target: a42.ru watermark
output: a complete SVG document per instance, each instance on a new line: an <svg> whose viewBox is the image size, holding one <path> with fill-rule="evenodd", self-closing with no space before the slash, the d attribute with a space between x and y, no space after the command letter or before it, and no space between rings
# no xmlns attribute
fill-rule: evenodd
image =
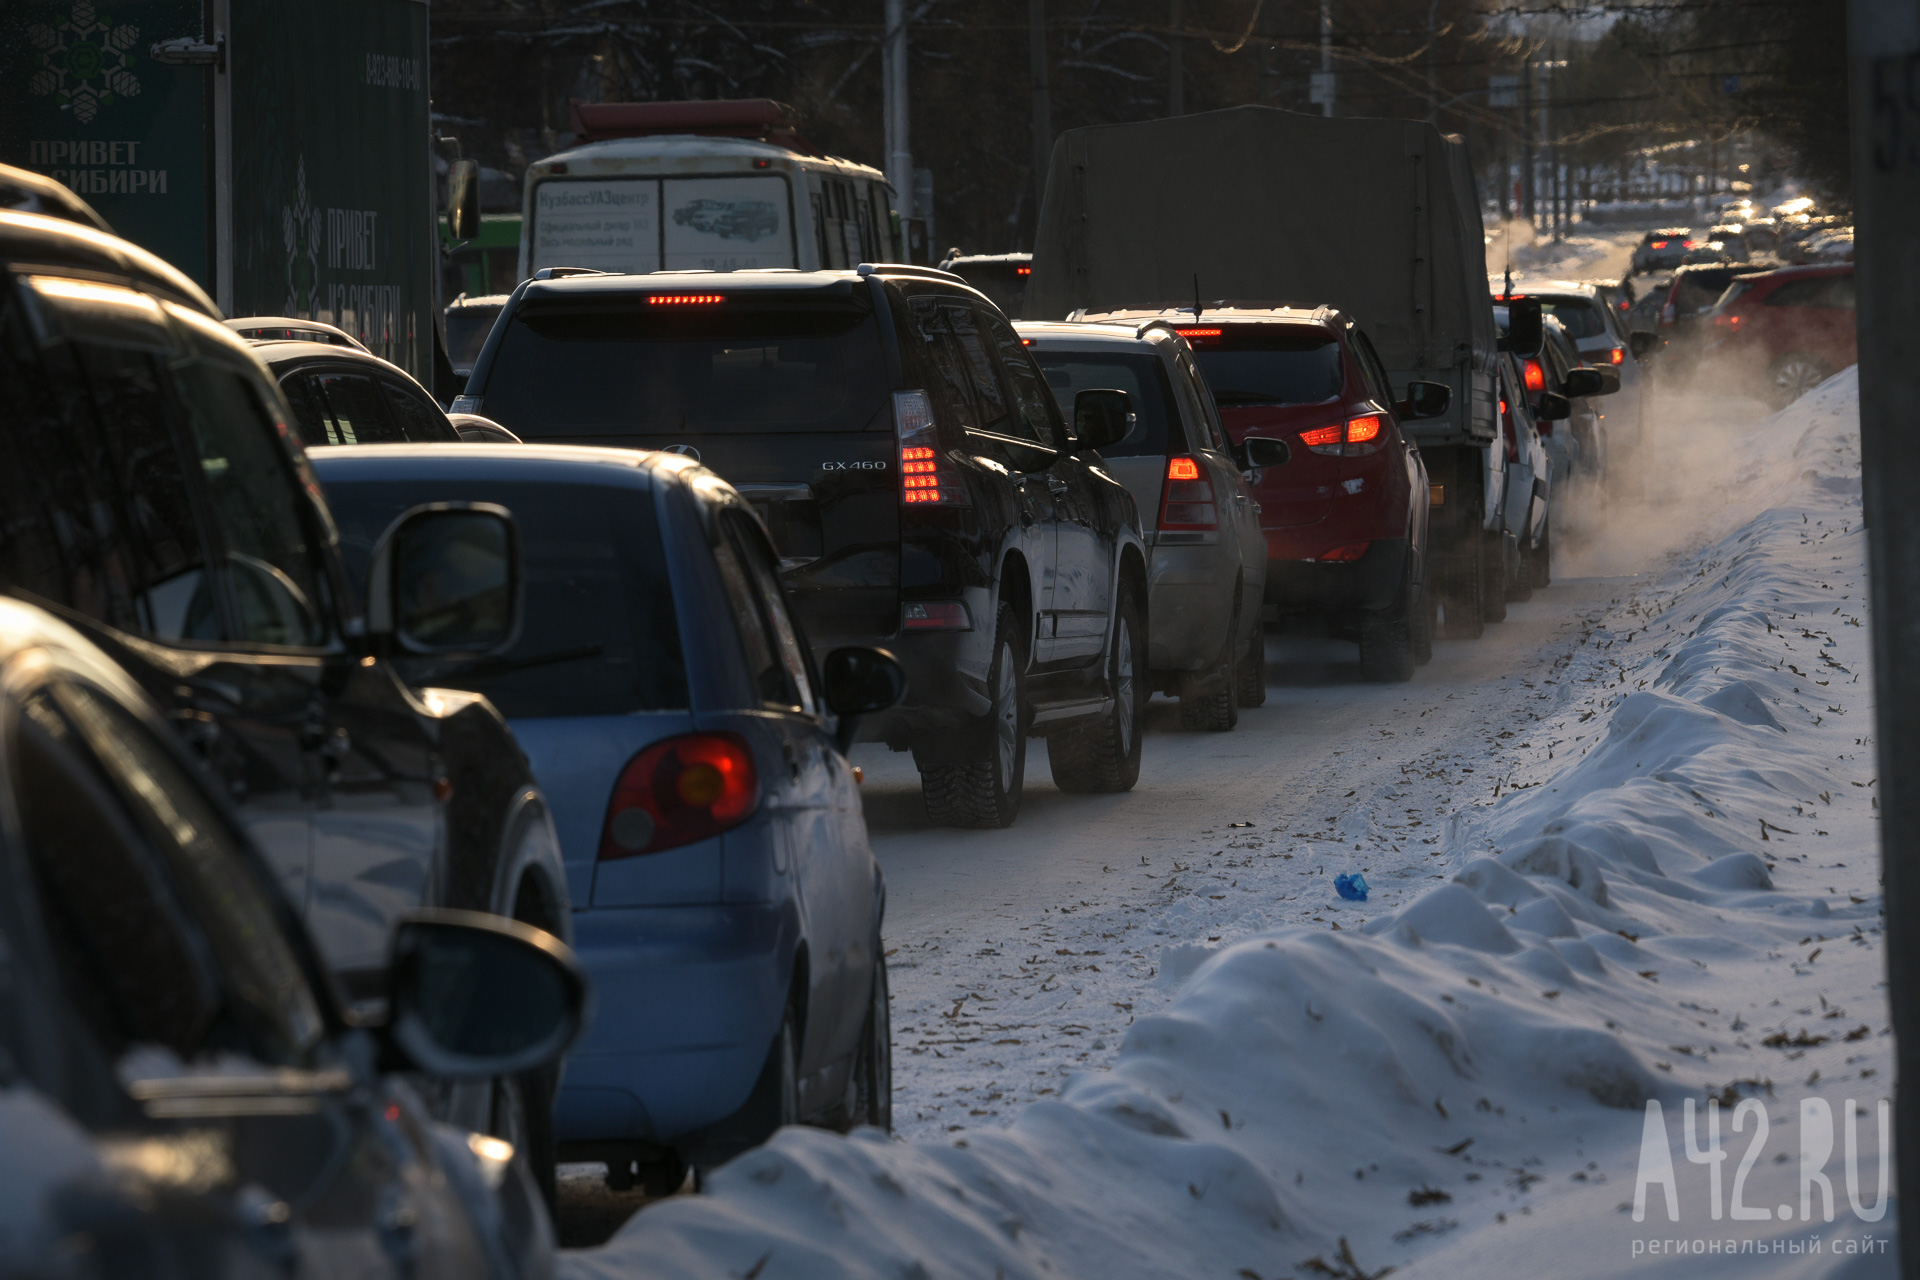
<svg viewBox="0 0 1920 1280"><path fill-rule="evenodd" d="M1836 1136L1833 1109L1827 1100L1815 1097L1801 1100L1799 1120L1798 1205L1783 1202L1776 1207L1745 1204L1746 1184L1767 1143L1771 1126L1764 1106L1757 1098L1743 1099L1732 1110L1730 1129L1734 1135L1752 1131L1728 1188L1723 1187L1723 1168L1732 1153L1721 1143L1721 1107L1717 1099L1706 1102L1704 1119L1705 1143L1699 1142L1695 1100L1684 1100L1681 1123L1685 1160L1707 1166L1711 1220L1813 1222L1817 1203L1823 1222L1835 1220L1835 1188L1826 1168L1834 1153ZM1860 1173L1859 1104L1848 1098L1842 1105L1844 1148L1844 1184L1848 1206L1862 1222L1879 1222L1887 1213L1891 1162L1890 1104L1884 1099L1877 1103L1877 1194L1873 1205L1863 1203ZM1671 1139L1660 1101L1647 1101L1632 1211L1633 1222L1645 1221L1650 1189L1661 1190L1668 1221L1680 1222L1680 1204Z"/></svg>

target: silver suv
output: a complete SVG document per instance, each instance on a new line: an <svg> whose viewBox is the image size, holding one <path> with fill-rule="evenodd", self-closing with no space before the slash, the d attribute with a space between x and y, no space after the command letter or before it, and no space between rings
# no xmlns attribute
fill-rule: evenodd
<svg viewBox="0 0 1920 1280"><path fill-rule="evenodd" d="M1066 413L1083 390L1119 390L1128 395L1132 419L1125 437L1100 449L1105 468L1134 495L1150 551L1148 659L1153 689L1179 696L1184 727L1225 732L1237 723L1239 708L1265 702L1264 645L1260 622L1268 553L1253 495L1186 341L1167 321L1140 324L1026 322L1015 325Z"/></svg>

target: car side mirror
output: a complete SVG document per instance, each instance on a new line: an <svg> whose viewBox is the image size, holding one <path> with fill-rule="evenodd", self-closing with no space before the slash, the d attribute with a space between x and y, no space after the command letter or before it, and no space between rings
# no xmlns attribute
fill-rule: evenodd
<svg viewBox="0 0 1920 1280"><path fill-rule="evenodd" d="M389 974L390 1015L386 1033L412 1066L445 1080L480 1079L526 1072L557 1062L578 1037L586 1022L588 990L585 976L571 949L556 937L524 923L477 912L433 909L406 919L395 930Z"/></svg>
<svg viewBox="0 0 1920 1280"><path fill-rule="evenodd" d="M471 159L459 159L450 163L447 179L447 225L451 238L456 241L469 241L479 237L481 222L480 195L480 176L478 162Z"/></svg>
<svg viewBox="0 0 1920 1280"><path fill-rule="evenodd" d="M1644 330L1634 330L1628 334L1628 348L1636 360L1645 359L1658 343L1658 334Z"/></svg>
<svg viewBox="0 0 1920 1280"><path fill-rule="evenodd" d="M1500 342L1501 348L1523 357L1538 354L1544 342L1544 329L1542 303L1538 298L1512 298L1503 303L1508 308L1509 322L1507 334Z"/></svg>
<svg viewBox="0 0 1920 1280"><path fill-rule="evenodd" d="M367 630L371 637L385 638L406 654L443 656L485 656L506 647L516 635L519 619L520 573L516 533L510 512L495 504L452 502L420 505L408 510L383 533L374 550L369 570L366 609Z"/></svg>
<svg viewBox="0 0 1920 1280"><path fill-rule="evenodd" d="M1451 406L1452 387L1447 384L1427 381L1413 381L1408 384L1407 398L1400 410L1401 415L1413 419L1428 419L1444 415Z"/></svg>
<svg viewBox="0 0 1920 1280"><path fill-rule="evenodd" d="M1568 371L1563 380L1563 393L1569 397L1588 397L1602 394L1603 381L1600 376L1600 371L1589 367L1578 367Z"/></svg>
<svg viewBox="0 0 1920 1280"><path fill-rule="evenodd" d="M1538 421L1558 421L1568 419L1571 415L1571 405L1569 399L1563 395L1549 392L1541 394L1534 415Z"/></svg>
<svg viewBox="0 0 1920 1280"><path fill-rule="evenodd" d="M907 684L905 672L893 655L882 649L850 646L833 650L823 663L822 676L826 701L838 719L836 742L843 754L850 748L860 717L893 708L906 696Z"/></svg>
<svg viewBox="0 0 1920 1280"><path fill-rule="evenodd" d="M1081 390L1075 397L1075 435L1082 448L1097 450L1124 440L1134 427L1135 416L1128 392L1111 389Z"/></svg>
<svg viewBox="0 0 1920 1280"><path fill-rule="evenodd" d="M1290 449L1286 441L1269 437L1249 436L1244 441L1241 448L1243 466L1250 471L1266 467L1286 465L1291 461Z"/></svg>

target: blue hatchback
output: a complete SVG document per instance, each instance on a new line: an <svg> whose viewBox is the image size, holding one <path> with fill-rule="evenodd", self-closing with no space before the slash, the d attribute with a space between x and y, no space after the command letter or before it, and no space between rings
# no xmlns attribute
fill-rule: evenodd
<svg viewBox="0 0 1920 1280"><path fill-rule="evenodd" d="M846 748L855 715L891 705L903 688L898 666L876 650L837 650L826 658L828 697L780 589L775 554L757 517L731 486L689 460L659 453L573 447L388 445L317 450L311 459L336 517L350 571L363 574L375 542L399 513L426 502L495 502L513 512L521 544L525 629L509 652L455 667L442 662L408 673L422 684L481 691L506 715L553 807L574 905L574 943L595 987L594 1023L567 1063L555 1119L562 1160L605 1160L614 1186L676 1184L684 1163L710 1168L788 1123L889 1125L891 1090L887 989L881 934L884 895Z"/></svg>

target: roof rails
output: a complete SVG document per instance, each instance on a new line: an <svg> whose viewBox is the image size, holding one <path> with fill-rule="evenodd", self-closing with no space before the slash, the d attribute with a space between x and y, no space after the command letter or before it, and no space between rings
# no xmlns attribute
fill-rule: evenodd
<svg viewBox="0 0 1920 1280"><path fill-rule="evenodd" d="M224 324L244 338L257 341L286 340L310 340L372 354L364 344L342 329L327 323L294 317L257 316L226 319Z"/></svg>
<svg viewBox="0 0 1920 1280"><path fill-rule="evenodd" d="M564 278L574 276L615 274L603 270L579 267L555 266L540 268L533 273L530 279L540 281Z"/></svg>
<svg viewBox="0 0 1920 1280"><path fill-rule="evenodd" d="M581 142L596 142L622 138L689 134L757 140L815 156L822 153L799 132L799 114L792 106L766 98L698 101L594 103L571 100L572 125Z"/></svg>
<svg viewBox="0 0 1920 1280"><path fill-rule="evenodd" d="M856 273L862 276L881 274L905 276L970 286L963 278L953 273L930 267L906 264L872 263L862 262L855 269Z"/></svg>

